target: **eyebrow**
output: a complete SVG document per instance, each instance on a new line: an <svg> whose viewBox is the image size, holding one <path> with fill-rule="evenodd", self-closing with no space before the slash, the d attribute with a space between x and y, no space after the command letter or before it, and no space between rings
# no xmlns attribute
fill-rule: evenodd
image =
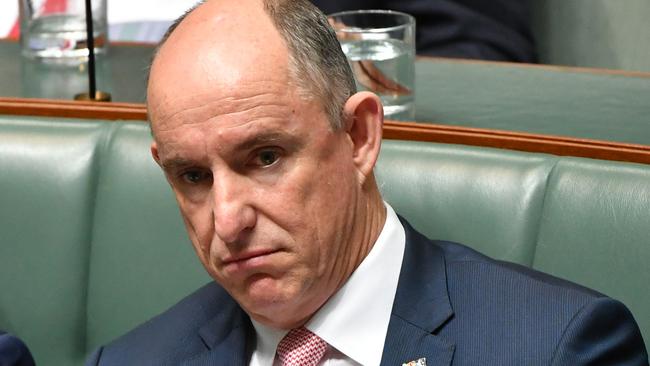
<svg viewBox="0 0 650 366"><path fill-rule="evenodd" d="M162 166L164 170L168 171L173 170L177 170L194 165L196 164L194 163L189 160L182 158L172 158L168 160L161 163Z"/></svg>
<svg viewBox="0 0 650 366"><path fill-rule="evenodd" d="M288 149L293 151L298 150L303 146L303 142L298 138L289 134L280 132L262 132L229 147L229 150L236 151L249 150L264 145L282 142L284 144L288 146ZM167 171L180 170L184 168L196 165L194 161L180 157L173 157L161 163L163 169Z"/></svg>
<svg viewBox="0 0 650 366"><path fill-rule="evenodd" d="M232 149L236 151L247 150L263 145L281 142L290 146L293 150L297 150L303 145L298 138L289 134L280 132L262 132L234 145Z"/></svg>

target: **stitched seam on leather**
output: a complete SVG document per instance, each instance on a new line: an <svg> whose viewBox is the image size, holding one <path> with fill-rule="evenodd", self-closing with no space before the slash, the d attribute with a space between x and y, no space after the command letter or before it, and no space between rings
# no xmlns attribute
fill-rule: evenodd
<svg viewBox="0 0 650 366"><path fill-rule="evenodd" d="M82 330L83 334L83 349L84 353L88 353L88 334L90 289L93 245L95 236L95 223L97 207L97 202L100 180L102 176L104 163L110 144L114 138L115 132L120 126L118 123L111 123L104 126L106 126L102 132L102 137L96 146L94 162L98 166L93 174L91 188L91 198L90 227L88 234L89 246L87 253L87 262L85 271L86 275L85 294L84 298L85 304L85 313L84 322Z"/></svg>
<svg viewBox="0 0 650 366"><path fill-rule="evenodd" d="M542 202L539 214L537 218L537 222L536 231L534 238L534 245L531 257L530 268L535 268L535 263L537 251L539 245L540 233L542 228L542 224L543 218L547 204L547 199L549 190L549 186L552 179L555 176L558 165L562 158L556 158L555 162L549 171L547 175L542 198Z"/></svg>

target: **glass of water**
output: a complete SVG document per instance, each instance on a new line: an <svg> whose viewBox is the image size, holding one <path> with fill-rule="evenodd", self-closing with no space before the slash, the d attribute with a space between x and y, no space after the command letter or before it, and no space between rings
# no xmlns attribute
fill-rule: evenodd
<svg viewBox="0 0 650 366"><path fill-rule="evenodd" d="M406 120L414 120L415 116L414 66L415 50L415 20L411 15L399 12L386 10L356 10L342 12L329 15L328 19L334 29L353 70L358 90L365 90L373 92L379 95L384 105L384 114L387 119Z"/></svg>
<svg viewBox="0 0 650 366"><path fill-rule="evenodd" d="M82 60L88 56L85 11L85 0L18 0L20 12L20 28L22 52L27 57L37 59L62 60ZM107 43L107 9L106 0L91 0L94 42L95 54L102 54L106 52Z"/></svg>

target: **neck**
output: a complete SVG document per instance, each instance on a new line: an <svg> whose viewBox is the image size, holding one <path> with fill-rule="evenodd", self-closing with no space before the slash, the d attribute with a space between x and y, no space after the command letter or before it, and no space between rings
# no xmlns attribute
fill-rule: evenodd
<svg viewBox="0 0 650 366"><path fill-rule="evenodd" d="M373 178L365 191L367 199L361 210L362 210L359 217L363 218L363 222L356 223L360 229L353 238L353 242L360 243L356 249L356 255L357 259L353 271L357 268L366 257L371 250L380 234L384 226L386 218L386 208Z"/></svg>
<svg viewBox="0 0 650 366"><path fill-rule="evenodd" d="M341 267L337 268L335 272L345 275L338 278L334 293L340 289L351 275L359 266L371 251L384 226L386 218L386 209L382 198L372 177L363 187L361 198L350 212L353 216L349 221L347 240L350 249L345 253L348 259L340 263Z"/></svg>

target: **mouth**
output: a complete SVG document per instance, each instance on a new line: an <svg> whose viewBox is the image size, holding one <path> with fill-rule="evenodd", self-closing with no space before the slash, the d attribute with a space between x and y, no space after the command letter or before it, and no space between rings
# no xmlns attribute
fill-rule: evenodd
<svg viewBox="0 0 650 366"><path fill-rule="evenodd" d="M271 255L276 253L281 250L270 250L254 250L242 253L237 255L231 256L223 260L223 264L224 268L235 271L241 270L252 269L266 264L267 260Z"/></svg>

